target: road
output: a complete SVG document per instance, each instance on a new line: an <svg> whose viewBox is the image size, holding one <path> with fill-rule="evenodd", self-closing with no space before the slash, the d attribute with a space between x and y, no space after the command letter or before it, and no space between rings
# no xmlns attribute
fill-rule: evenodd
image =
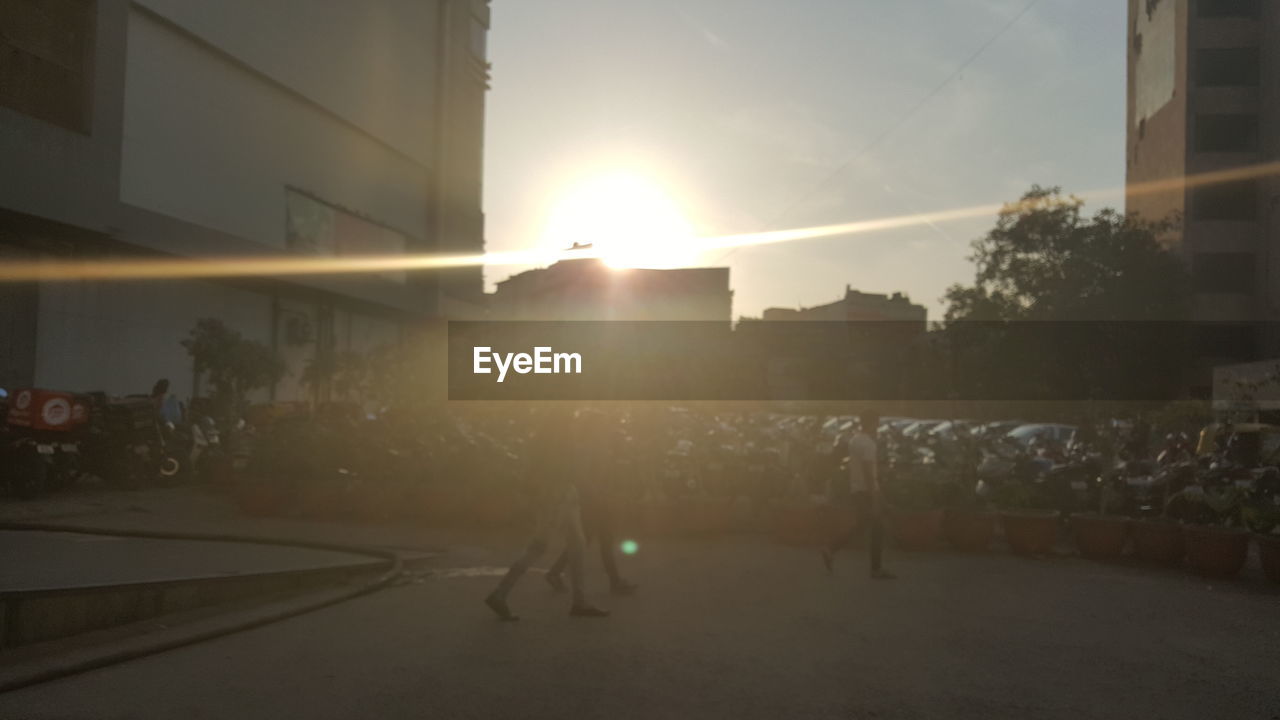
<svg viewBox="0 0 1280 720"><path fill-rule="evenodd" d="M565 601L532 574L512 597L521 622L499 624L479 602L495 580L484 568L510 556L511 549L461 548L448 561L466 572L445 572L284 623L0 696L0 717L27 720L217 718L278 720L282 718L877 718L1280 718L1280 595L1251 584L1210 584L1173 571L1096 564L1076 559L1032 560L1003 555L916 554L890 556L899 580L876 583L867 579L861 556L845 556L835 577L823 575L817 554L748 538L647 543L623 567L641 586L640 595L622 600L593 595L615 611L607 621L567 618Z"/></svg>

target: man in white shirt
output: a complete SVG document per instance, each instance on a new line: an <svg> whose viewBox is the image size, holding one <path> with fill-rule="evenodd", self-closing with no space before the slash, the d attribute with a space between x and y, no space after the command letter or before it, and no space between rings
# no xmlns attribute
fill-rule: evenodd
<svg viewBox="0 0 1280 720"><path fill-rule="evenodd" d="M850 437L847 445L849 461L847 486L838 481L832 483L827 496L834 502L851 507L855 517L855 523L850 530L835 538L822 552L822 559L828 572L833 572L835 553L847 546L854 537L869 530L870 576L874 579L895 579L893 575L882 568L883 522L883 497L878 470L878 449L876 437L880 419L877 414L868 412L861 415L861 430Z"/></svg>

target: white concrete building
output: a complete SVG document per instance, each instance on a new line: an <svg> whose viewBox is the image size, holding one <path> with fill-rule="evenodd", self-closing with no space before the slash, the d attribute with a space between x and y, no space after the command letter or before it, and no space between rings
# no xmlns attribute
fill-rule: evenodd
<svg viewBox="0 0 1280 720"><path fill-rule="evenodd" d="M44 0L0 4L0 189L0 264L7 259L169 256L359 255L482 251L481 168L489 6L487 0L378 0L320 3L298 0ZM359 351L394 342L427 320L466 312L484 301L481 268L444 273L258 277L225 280L45 282L34 285L0 284L0 387L34 386L119 393L146 392L157 377L169 377L181 398L191 394L191 363L179 343L199 318L212 317L273 348L287 363L291 374L269 393L279 400L301 398L300 369L322 346Z"/></svg>

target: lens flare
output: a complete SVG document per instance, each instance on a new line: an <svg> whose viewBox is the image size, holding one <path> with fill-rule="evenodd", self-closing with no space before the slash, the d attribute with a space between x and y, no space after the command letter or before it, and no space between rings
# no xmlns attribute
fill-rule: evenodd
<svg viewBox="0 0 1280 720"><path fill-rule="evenodd" d="M382 273L394 271L426 271L475 266L547 265L564 259L597 258L618 267L691 265L702 252L778 244L829 237L846 236L995 215L1003 209L1018 209L1020 203L992 204L822 226L702 238L682 238L686 226L668 216L658 243L646 245L636 236L624 235L625 243L593 242L591 247L566 251L545 249L468 255L396 255L353 257L286 256L64 260L53 258L0 262L0 282L96 280L129 280ZM1132 184L1127 187L1081 193L1077 197L1090 202L1120 196L1130 197L1181 192L1187 189L1280 175L1280 161L1200 174ZM613 217L616 227L628 222L626 217ZM584 241L595 237L594 233L581 236Z"/></svg>
<svg viewBox="0 0 1280 720"><path fill-rule="evenodd" d="M620 545L621 552L626 555L634 555L638 553L639 549L639 544L633 540L624 540Z"/></svg>

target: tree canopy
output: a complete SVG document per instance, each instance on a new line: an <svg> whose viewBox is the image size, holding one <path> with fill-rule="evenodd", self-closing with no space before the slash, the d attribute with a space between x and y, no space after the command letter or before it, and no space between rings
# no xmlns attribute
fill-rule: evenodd
<svg viewBox="0 0 1280 720"><path fill-rule="evenodd" d="M960 395L998 398L1111 399L1150 399L1175 393L1186 366L1189 329L1185 321L1189 318L1192 286L1183 261L1159 241L1173 227L1169 221L1154 223L1105 208L1087 218L1080 198L1062 196L1060 189L1035 186L1017 202L1003 208L993 229L973 243L974 284L954 286L946 292L947 310L939 349L947 356L949 381Z"/></svg>

